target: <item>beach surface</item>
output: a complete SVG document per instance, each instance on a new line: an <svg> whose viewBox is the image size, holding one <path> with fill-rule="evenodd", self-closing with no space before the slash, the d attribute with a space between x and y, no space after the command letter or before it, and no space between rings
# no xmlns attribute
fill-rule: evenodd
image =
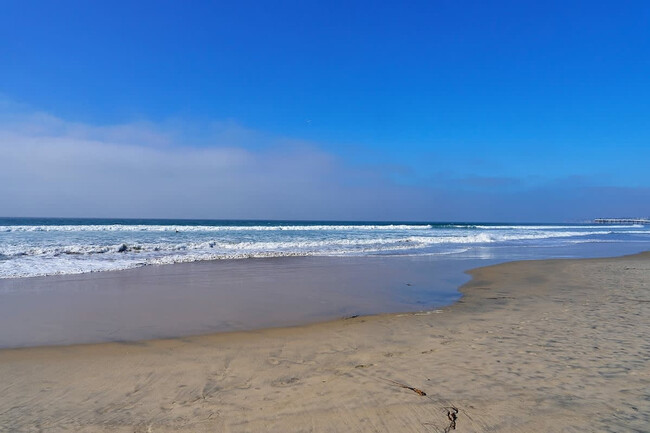
<svg viewBox="0 0 650 433"><path fill-rule="evenodd" d="M472 280L461 288L463 299L438 311L358 317L305 326L137 342L8 349L0 351L0 431L15 432L356 432L533 432L644 432L650 428L650 252L622 258L510 262L471 271Z"/></svg>

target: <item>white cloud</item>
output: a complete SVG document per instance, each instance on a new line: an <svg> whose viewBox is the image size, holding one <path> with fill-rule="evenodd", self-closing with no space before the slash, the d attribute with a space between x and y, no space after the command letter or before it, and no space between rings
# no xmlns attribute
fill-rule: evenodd
<svg viewBox="0 0 650 433"><path fill-rule="evenodd" d="M311 143L270 136L244 128L232 121L218 122L202 125L173 121L158 125L148 122L109 126L95 126L69 122L43 113L10 113L0 102L0 216L56 216L186 218L315 219L478 221L561 221L586 219L604 215L645 216L650 213L650 188L611 188L577 183L570 179L528 182L514 178L484 177L458 177L451 170L447 176L434 176L427 180L401 179L410 173L409 167L361 167L351 165ZM430 167L432 173L439 172L440 167Z"/></svg>
<svg viewBox="0 0 650 433"><path fill-rule="evenodd" d="M367 181L359 182L359 172L345 166L340 160L310 144L276 138L250 148L231 144L265 139L260 135L232 123L210 125L215 134L198 147L188 144L178 129L146 123L100 127L71 123L45 114L31 114L0 124L0 215L106 216L129 217L277 218L369 218L381 209L384 215L404 213L391 211L388 207L391 201L408 195L408 191L399 191L373 172L360 173Z"/></svg>

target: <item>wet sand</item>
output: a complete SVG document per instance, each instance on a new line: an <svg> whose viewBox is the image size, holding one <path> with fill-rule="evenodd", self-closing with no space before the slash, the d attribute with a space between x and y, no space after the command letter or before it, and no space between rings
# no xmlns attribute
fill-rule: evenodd
<svg viewBox="0 0 650 433"><path fill-rule="evenodd" d="M11 279L0 279L0 348L146 340L309 324L352 316L394 312L413 312L448 305L459 299L458 287L469 279L462 271L479 266L479 260L440 260L436 257L377 257L297 257L237 260L220 260L145 267L127 270L83 274Z"/></svg>
<svg viewBox="0 0 650 433"><path fill-rule="evenodd" d="M0 350L0 431L23 432L47 431L116 432L349 432L438 432L531 431L578 432L592 431L641 432L650 428L650 252L637 255L611 259L559 260L513 262L471 271L472 280L461 288L464 298L439 312L377 315L298 327L138 342Z"/></svg>

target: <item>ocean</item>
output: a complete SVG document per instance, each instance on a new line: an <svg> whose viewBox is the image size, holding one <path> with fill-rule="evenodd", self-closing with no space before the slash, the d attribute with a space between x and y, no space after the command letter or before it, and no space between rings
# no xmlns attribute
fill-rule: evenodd
<svg viewBox="0 0 650 433"><path fill-rule="evenodd" d="M61 275L122 270L146 266L211 260L306 256L427 256L511 259L565 256L562 251L577 251L572 256L591 256L590 251L617 245L625 252L636 252L650 246L650 226L636 225L574 224L502 224L484 223L280 221L216 220L92 219L28 218L0 218L0 278L5 279L52 275ZM608 248L616 252L621 249Z"/></svg>

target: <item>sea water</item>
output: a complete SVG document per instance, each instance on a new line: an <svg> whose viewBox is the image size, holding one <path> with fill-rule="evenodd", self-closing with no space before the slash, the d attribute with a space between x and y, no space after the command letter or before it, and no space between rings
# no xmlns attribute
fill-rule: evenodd
<svg viewBox="0 0 650 433"><path fill-rule="evenodd" d="M505 261L528 259L616 256L650 250L650 227L631 225L569 224L484 224L416 222L226 221L182 220L56 219L0 218L0 348L42 345L129 341L303 324L349 316L390 312L431 311L459 300L458 287L470 278L462 271Z"/></svg>
<svg viewBox="0 0 650 433"><path fill-rule="evenodd" d="M566 248L577 252L576 245L589 244L595 249L604 245L621 245L623 252L635 252L650 245L650 226L636 225L570 224L500 224L413 222L333 222L311 221L183 220L13 218L0 218L0 279L122 270L145 266L211 260L303 256L422 256L498 258L544 258L560 254ZM578 255L589 256L590 248L583 247Z"/></svg>

